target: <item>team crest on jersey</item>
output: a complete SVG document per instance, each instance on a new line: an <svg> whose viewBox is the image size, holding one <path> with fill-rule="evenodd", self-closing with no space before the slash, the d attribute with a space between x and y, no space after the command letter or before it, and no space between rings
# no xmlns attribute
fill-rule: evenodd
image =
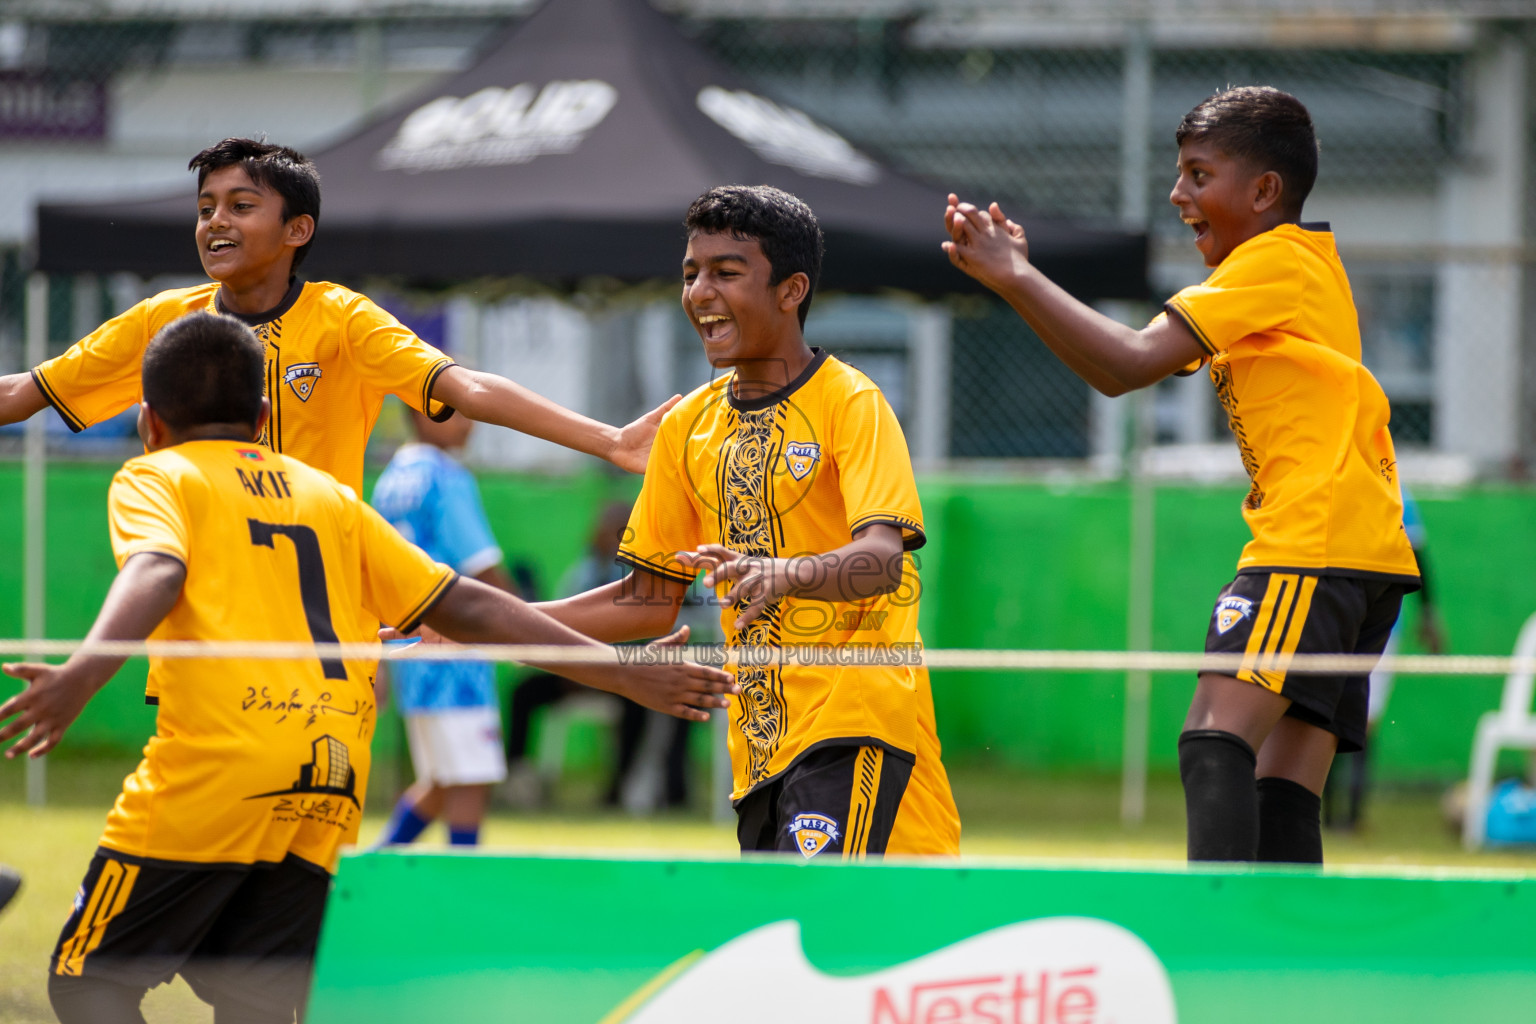
<svg viewBox="0 0 1536 1024"><path fill-rule="evenodd" d="M812 858L826 846L836 841L841 835L836 821L822 814L808 813L798 815L789 823L788 830L795 840L798 848L806 859Z"/></svg>
<svg viewBox="0 0 1536 1024"><path fill-rule="evenodd" d="M796 481L803 480L812 470L819 461L821 455L819 443L809 442L791 442L786 445L784 457L789 470Z"/></svg>
<svg viewBox="0 0 1536 1024"><path fill-rule="evenodd" d="M303 363L290 365L284 373L283 380L301 401L307 402L322 375L322 368L316 363Z"/></svg>
<svg viewBox="0 0 1536 1024"><path fill-rule="evenodd" d="M1252 602L1246 598L1230 595L1223 598L1218 602L1215 613L1215 622L1219 634L1225 634L1239 622L1250 615L1252 611Z"/></svg>

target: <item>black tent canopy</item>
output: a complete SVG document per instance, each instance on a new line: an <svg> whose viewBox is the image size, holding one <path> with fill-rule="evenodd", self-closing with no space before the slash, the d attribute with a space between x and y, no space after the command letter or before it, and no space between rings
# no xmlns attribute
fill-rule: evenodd
<svg viewBox="0 0 1536 1024"><path fill-rule="evenodd" d="M681 217L689 202L708 187L725 183L768 183L787 189L811 205L828 235L823 287L848 290L901 289L931 294L974 288L941 254L943 191L897 175L804 114L756 93L735 74L682 35L643 0L552 0L507 33L475 66L432 87L313 156L322 174L324 194L319 230L304 271L313 276L399 275L422 283L492 275L524 275L566 285L589 275L640 281L677 274L683 247ZM178 195L145 200L41 205L38 211L39 267L57 272L195 272L191 187ZM1135 297L1145 292L1146 237L1063 222L1026 220L1033 260L1062 284L1084 297Z"/></svg>

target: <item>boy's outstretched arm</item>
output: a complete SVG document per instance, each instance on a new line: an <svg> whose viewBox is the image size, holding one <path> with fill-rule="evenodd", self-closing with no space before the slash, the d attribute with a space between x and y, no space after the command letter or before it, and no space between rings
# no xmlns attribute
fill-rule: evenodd
<svg viewBox="0 0 1536 1024"><path fill-rule="evenodd" d="M617 664L528 663L597 689L620 694L644 706L688 720L708 721L708 709L729 707L728 694L740 692L733 675L721 669L670 659L641 659L660 662L655 664ZM460 578L424 618L425 624L449 639L464 643L511 642L533 644L553 644L602 652L608 648L517 598L475 580ZM686 643L687 627L657 642L665 646Z"/></svg>
<svg viewBox="0 0 1536 1024"><path fill-rule="evenodd" d="M0 376L0 425L23 421L45 408L48 402L29 371Z"/></svg>
<svg viewBox="0 0 1536 1024"><path fill-rule="evenodd" d="M90 655L77 652L62 665L15 663L3 665L5 674L28 681L26 689L0 705L0 721L14 717L0 729L0 743L27 732L5 752L8 759L24 752L38 758L53 748L92 696L113 676L127 659L121 656ZM177 603L186 575L186 568L179 559L146 551L130 557L114 581L86 640L116 640L143 641Z"/></svg>
<svg viewBox="0 0 1536 1024"><path fill-rule="evenodd" d="M446 403L472 420L496 424L602 458L632 473L643 473L654 436L664 413L680 400L679 395L624 427L614 427L578 414L501 376L454 365L443 372L433 387L432 399Z"/></svg>
<svg viewBox="0 0 1536 1024"><path fill-rule="evenodd" d="M1006 299L1060 359L1094 388L1111 397L1148 386L1201 359L1206 353L1186 325L1174 317L1160 318L1141 330L1125 326L1093 310L1044 276L1029 262L1027 240L1021 227L1004 216L996 202L984 211L950 194L944 222L951 239L942 245L953 264Z"/></svg>
<svg viewBox="0 0 1536 1024"><path fill-rule="evenodd" d="M672 630L690 585L652 573L635 570L623 579L564 599L538 603L536 607L571 629L605 643L619 643L662 636Z"/></svg>

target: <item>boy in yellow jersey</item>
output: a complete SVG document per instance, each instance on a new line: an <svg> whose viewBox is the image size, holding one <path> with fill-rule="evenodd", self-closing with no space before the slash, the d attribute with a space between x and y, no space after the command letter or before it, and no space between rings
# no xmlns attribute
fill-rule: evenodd
<svg viewBox="0 0 1536 1024"><path fill-rule="evenodd" d="M138 1006L146 990L180 973L215 1010L219 1023L292 1021L301 1008L329 882L341 846L356 840L369 769L369 742L377 721L368 665L319 654L298 660L152 658L150 672L160 695L156 731L113 809L51 962L50 997L64 1024L143 1022ZM140 427L149 453L126 463L111 485L108 515L120 570L88 639L316 642L369 642L357 608L406 630L423 621L456 640L596 645L509 595L435 563L333 477L255 443L267 416L263 347L247 327L230 318L197 312L166 327L146 349ZM10 664L4 670L29 686L0 706L0 741L25 733L6 755L46 753L124 659L75 653L64 665ZM592 665L559 672L674 714L703 720L734 686L723 670L683 665L664 670Z"/></svg>
<svg viewBox="0 0 1536 1024"><path fill-rule="evenodd" d="M266 346L265 386L272 412L261 443L328 472L360 494L365 446L386 395L393 394L417 411L442 420L455 409L469 418L515 429L606 459L631 472L641 473L661 409L620 430L581 416L496 375L460 367L364 296L337 284L303 281L296 273L314 242L320 211L320 180L313 163L293 149L234 137L198 153L188 165L199 173L195 241L209 284L158 293L105 324L63 354L26 372L0 377L0 424L22 420L51 404L70 428L77 431L127 410L140 400L139 366L146 345L164 325L191 311L231 314L251 326Z"/></svg>
<svg viewBox="0 0 1536 1024"><path fill-rule="evenodd" d="M689 207L682 302L713 366L734 371L694 391L664 417L618 557L635 570L626 580L541 607L581 632L610 641L659 635L671 629L684 594L701 567L708 585L726 588L722 621L728 644L762 649L809 645L808 650L737 669L741 692L729 734L740 849L851 858L874 854L957 854L960 824L940 755L927 672L919 663L918 578L910 552L924 544L921 508L902 430L880 390L862 373L806 343L801 332L822 261L823 233L809 208L793 196L768 186L712 188Z"/></svg>
<svg viewBox="0 0 1536 1024"><path fill-rule="evenodd" d="M1191 860L1321 862L1320 795L1335 752L1361 749L1367 723L1367 675L1300 674L1288 669L1295 653L1381 654L1404 596L1419 586L1418 566L1403 528L1387 398L1362 363L1357 318L1347 278L1328 225L1300 223L1302 205L1316 178L1318 148L1309 113L1296 98L1272 88L1242 87L1215 94L1186 115L1177 131L1179 176L1170 196L1212 273L1203 284L1181 290L1148 326L1137 331L1102 316L1066 294L1029 263L1025 235L996 205L982 211L951 195L945 223L952 239L943 246L955 265L1001 294L1065 363L1099 391L1114 396L1207 364L1253 485L1242 509L1254 536L1238 560L1237 577L1219 594L1207 632L1206 651L1243 656L1236 674L1201 673L1179 746Z"/></svg>
<svg viewBox="0 0 1536 1024"><path fill-rule="evenodd" d="M501 425L608 459L631 472L641 472L663 407L622 429L587 419L496 375L466 369L418 337L366 297L337 284L304 281L296 274L314 241L320 210L320 179L314 164L296 150L234 137L198 153L188 165L199 173L195 240L209 284L163 292L141 302L33 371L0 377L0 424L24 419L50 404L76 432L119 413L141 400L139 367L146 344L168 323L192 311L220 312L246 322L266 345L265 388L272 411L260 443L326 471L361 494L365 447L386 395L393 394L417 411L440 420L457 411L471 419Z"/></svg>

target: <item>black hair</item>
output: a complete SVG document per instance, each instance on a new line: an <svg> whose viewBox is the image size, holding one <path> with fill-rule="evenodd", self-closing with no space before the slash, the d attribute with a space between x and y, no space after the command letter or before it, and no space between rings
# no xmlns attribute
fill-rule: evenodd
<svg viewBox="0 0 1536 1024"><path fill-rule="evenodd" d="M1298 217L1317 177L1319 147L1312 120L1306 107L1292 95L1270 86L1230 87L1207 98L1185 115L1176 132L1177 145L1193 140L1210 142L1230 157L1247 161L1261 171L1275 171L1282 180L1281 204L1291 214Z"/></svg>
<svg viewBox="0 0 1536 1024"><path fill-rule="evenodd" d="M320 209L320 178L317 168L306 156L291 148L245 138L227 138L201 151L190 160L188 169L198 171L199 190L211 172L239 165L255 183L275 191L283 200L282 218L286 221L307 213L318 224ZM296 270L302 263L314 241L314 236L294 253L292 267Z"/></svg>
<svg viewBox="0 0 1536 1024"><path fill-rule="evenodd" d="M731 185L712 188L696 199L686 213L684 223L689 239L699 234L727 234L739 240L755 240L760 246L771 267L770 285L778 285L796 272L805 273L810 281L807 293L796 311L803 329L819 277L824 251L824 235L811 209L794 195L768 185L747 186Z"/></svg>
<svg viewBox="0 0 1536 1024"><path fill-rule="evenodd" d="M256 424L261 413L266 355L264 345L244 323L231 317L197 311L177 319L162 329L146 347L141 372L144 400L173 430L180 431L205 424Z"/></svg>

